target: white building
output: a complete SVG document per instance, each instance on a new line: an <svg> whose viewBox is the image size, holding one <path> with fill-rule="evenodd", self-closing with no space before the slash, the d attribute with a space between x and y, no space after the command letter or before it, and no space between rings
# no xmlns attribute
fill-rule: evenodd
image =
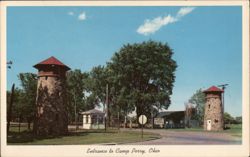
<svg viewBox="0 0 250 157"><path fill-rule="evenodd" d="M88 111L82 112L79 114L83 115L83 129L105 129L105 118L104 120L105 113L101 111L96 109L93 109Z"/></svg>

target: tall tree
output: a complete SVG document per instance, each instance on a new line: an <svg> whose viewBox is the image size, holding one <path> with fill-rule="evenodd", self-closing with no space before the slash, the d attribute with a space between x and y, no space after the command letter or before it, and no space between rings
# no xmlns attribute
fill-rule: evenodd
<svg viewBox="0 0 250 157"><path fill-rule="evenodd" d="M104 108L107 112L108 117L105 118L107 118L108 126L110 125L110 107L112 107L110 101L111 103L111 92L110 94L111 88L111 82L110 75L111 77L109 69L105 66L99 66L92 68L92 69L89 74L89 79L86 81L88 82L87 85L88 92L90 93L89 97L87 98L87 102L96 106L98 106L102 104ZM106 99L107 93L107 92L109 93L108 96L109 94L108 100Z"/></svg>
<svg viewBox="0 0 250 157"><path fill-rule="evenodd" d="M96 105L101 104L99 103L105 104L106 96L106 85L110 83L108 72L106 67L102 66L98 66L93 68L92 69L89 74L89 78L87 81L87 88L90 93L90 97L96 98L91 102L94 103Z"/></svg>
<svg viewBox="0 0 250 157"><path fill-rule="evenodd" d="M170 98L171 93L172 95L172 90L175 77L174 73L177 67L176 62L172 58L173 52L168 45L160 42L151 41L147 41L147 42L131 44L124 45L119 51L114 54L111 60L108 64L109 68L112 72L113 77L115 77L115 84L121 86L118 91L118 95L129 104L133 104L136 108L137 117L142 114L150 115L152 107L152 105L156 106L159 108L163 108L167 109L171 103ZM127 94L121 94L123 90Z"/></svg>
<svg viewBox="0 0 250 157"><path fill-rule="evenodd" d="M14 85L13 83L11 92L9 95L7 91L7 100L8 108L7 112L8 110L7 115L7 133L9 133L10 126L10 122L12 119L12 113L13 107L14 95L15 89L14 91L15 87L15 83ZM8 94L9 96L9 103L8 100Z"/></svg>
<svg viewBox="0 0 250 157"><path fill-rule="evenodd" d="M194 104L196 107L196 113L192 115L194 116L190 117L195 120L198 120L200 124L203 124L204 113L205 101L205 95L202 91L202 89L197 90L194 94L193 94L189 100L189 103Z"/></svg>
<svg viewBox="0 0 250 157"><path fill-rule="evenodd" d="M36 109L35 107L36 101L37 81L37 75L32 73L21 73L18 75L20 82L21 80L21 85L23 89L22 104L22 113L23 117L27 120L28 124L28 129L30 129L30 125L32 121L33 121L35 117L35 113Z"/></svg>
<svg viewBox="0 0 250 157"><path fill-rule="evenodd" d="M117 81L117 77L110 67L106 66L97 66L92 69L89 76L90 76L86 83L88 91L90 94L87 99L87 102L96 105L100 105L100 104L104 105L104 108L107 112L108 117L107 118L107 123L109 127L111 123L110 120L118 117L118 114L122 117L132 110L129 106L127 95L129 94L125 87L122 84ZM108 96L108 101L107 98L107 94Z"/></svg>
<svg viewBox="0 0 250 157"><path fill-rule="evenodd" d="M86 103L86 98L85 94L87 89L86 88L86 81L88 78L88 74L86 73L82 73L81 70L77 69L73 71L69 71L67 74L67 87L68 105L68 113L69 121L71 121L71 122L77 118L79 111L87 109L92 107L93 105Z"/></svg>

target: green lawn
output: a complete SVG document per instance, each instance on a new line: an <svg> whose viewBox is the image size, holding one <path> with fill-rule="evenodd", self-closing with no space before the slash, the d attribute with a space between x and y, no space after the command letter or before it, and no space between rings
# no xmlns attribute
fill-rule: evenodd
<svg viewBox="0 0 250 157"><path fill-rule="evenodd" d="M232 135L233 136L238 137L242 137L242 124L230 124L232 125L227 125L229 128L222 131L204 131L205 130L201 127L195 128L188 128L182 129L184 128L178 129L168 129L166 130L173 131L187 131L202 132L202 131L207 132L211 132L211 133L215 132L215 133L217 132L228 133Z"/></svg>
<svg viewBox="0 0 250 157"><path fill-rule="evenodd" d="M19 133L16 129L17 128L12 128L7 140L8 144L13 145L65 145L92 144L96 144L119 143L117 144L125 143L142 141L140 132L128 131L120 131L112 129L105 132L105 130L81 130L81 132L71 132L69 135L60 137L45 137L47 138L39 137L35 137L32 133L27 131L23 131ZM151 133L144 133L144 137L143 140L151 140L155 139L160 138L160 135Z"/></svg>
<svg viewBox="0 0 250 157"><path fill-rule="evenodd" d="M242 137L242 124L233 124L228 126L231 128L223 131L226 133L229 133L233 136L238 137Z"/></svg>

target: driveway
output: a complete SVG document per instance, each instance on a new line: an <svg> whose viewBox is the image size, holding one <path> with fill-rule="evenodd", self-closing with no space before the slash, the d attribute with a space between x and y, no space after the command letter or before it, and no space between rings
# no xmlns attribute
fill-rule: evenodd
<svg viewBox="0 0 250 157"><path fill-rule="evenodd" d="M160 134L162 138L154 140L141 142L131 143L127 143L130 145L230 145L241 144L241 138L235 137L231 135L228 133L219 132L215 132L199 131L200 132L194 131L183 131L179 130L177 131L162 129L144 129L145 132L150 132ZM141 131L141 129L131 129L134 131ZM123 129L126 130L130 130L128 129Z"/></svg>

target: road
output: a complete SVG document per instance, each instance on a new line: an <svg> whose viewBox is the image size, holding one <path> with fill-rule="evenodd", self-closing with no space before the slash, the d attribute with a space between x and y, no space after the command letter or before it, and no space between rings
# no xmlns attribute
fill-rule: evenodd
<svg viewBox="0 0 250 157"><path fill-rule="evenodd" d="M241 138L235 137L229 134L230 133L215 132L199 131L201 132L193 131L174 131L163 129L144 129L145 132L151 132L155 133L160 134L162 138L154 140L141 142L131 143L127 143L130 145L228 145L241 144ZM142 131L139 129L133 129L133 131Z"/></svg>

